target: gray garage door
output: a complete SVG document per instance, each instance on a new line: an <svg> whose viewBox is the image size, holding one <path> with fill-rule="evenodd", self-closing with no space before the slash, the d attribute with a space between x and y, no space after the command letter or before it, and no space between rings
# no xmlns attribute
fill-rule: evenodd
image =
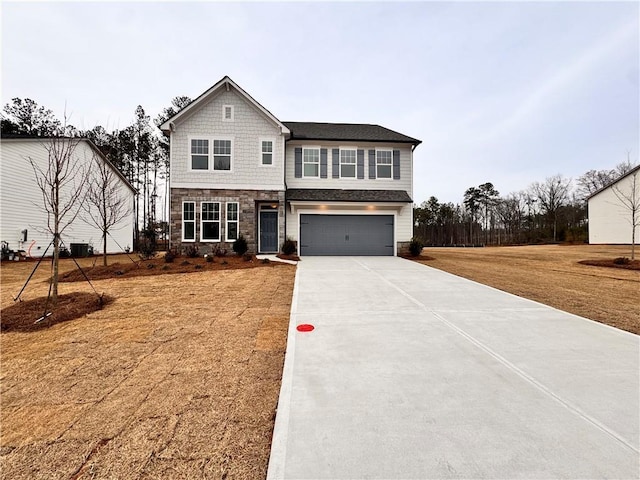
<svg viewBox="0 0 640 480"><path fill-rule="evenodd" d="M366 256L381 255L394 255L394 244L393 240L394 224L394 217L390 215L326 215L304 214L300 216L300 255L362 255Z"/></svg>

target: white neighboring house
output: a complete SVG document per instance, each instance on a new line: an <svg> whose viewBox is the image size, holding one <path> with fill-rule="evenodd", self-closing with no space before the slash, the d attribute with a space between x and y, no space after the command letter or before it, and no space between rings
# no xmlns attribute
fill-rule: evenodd
<svg viewBox="0 0 640 480"><path fill-rule="evenodd" d="M29 160L33 160L42 170L46 171L48 159L47 145L49 140L45 138L1 138L0 143L0 241L7 241L10 249L15 251L24 250L26 256L37 257L42 256L52 239L52 235L46 231L47 215L43 208L42 194L36 182L35 174ZM76 139L78 143L73 155L84 165L89 166L96 159L107 163L117 174L120 195L125 197L129 206L127 215L122 221L110 229L107 239L107 253L117 253L132 245L134 222L134 188L89 139ZM93 245L94 253L102 253L102 235L99 229L85 222L78 216L61 235L62 240L68 249L72 243ZM52 255L51 247L46 256Z"/></svg>
<svg viewBox="0 0 640 480"><path fill-rule="evenodd" d="M589 244L632 244L632 213L629 207L625 206L614 190L615 188L623 195L631 197L635 185L635 203L637 208L640 201L640 164L610 184L592 194L588 199L589 237ZM635 237L637 243L640 238L640 228L638 220L640 212L636 212L636 228Z"/></svg>

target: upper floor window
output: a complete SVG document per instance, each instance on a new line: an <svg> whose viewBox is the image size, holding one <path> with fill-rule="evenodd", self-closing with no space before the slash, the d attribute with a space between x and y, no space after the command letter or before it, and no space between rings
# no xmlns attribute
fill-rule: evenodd
<svg viewBox="0 0 640 480"><path fill-rule="evenodd" d="M223 121L230 122L234 121L234 107L231 105L223 105Z"/></svg>
<svg viewBox="0 0 640 480"><path fill-rule="evenodd" d="M273 141L269 140L261 140L261 165L273 165Z"/></svg>
<svg viewBox="0 0 640 480"><path fill-rule="evenodd" d="M191 170L209 170L209 141L205 139L191 139Z"/></svg>
<svg viewBox="0 0 640 480"><path fill-rule="evenodd" d="M376 150L376 178L392 178L392 150Z"/></svg>
<svg viewBox="0 0 640 480"><path fill-rule="evenodd" d="M356 149L342 150L341 148L340 153L340 178L356 178Z"/></svg>
<svg viewBox="0 0 640 480"><path fill-rule="evenodd" d="M319 177L320 150L315 148L304 148L303 151L303 177Z"/></svg>
<svg viewBox="0 0 640 480"><path fill-rule="evenodd" d="M201 241L220 241L220 202L201 202Z"/></svg>
<svg viewBox="0 0 640 480"><path fill-rule="evenodd" d="M214 170L231 170L232 143L231 140L213 140L213 147L214 148L213 155L213 164Z"/></svg>

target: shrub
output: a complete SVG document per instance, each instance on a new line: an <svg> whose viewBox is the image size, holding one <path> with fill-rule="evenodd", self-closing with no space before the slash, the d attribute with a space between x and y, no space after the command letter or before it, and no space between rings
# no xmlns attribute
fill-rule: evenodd
<svg viewBox="0 0 640 480"><path fill-rule="evenodd" d="M247 261L252 261L253 256L250 254L246 253L242 256L243 258L243 260L249 262Z"/></svg>
<svg viewBox="0 0 640 480"><path fill-rule="evenodd" d="M613 260L613 263L617 265L627 265L631 263L630 259L626 257L618 257Z"/></svg>
<svg viewBox="0 0 640 480"><path fill-rule="evenodd" d="M288 255L292 255L297 252L296 251L296 244L294 240L289 237L287 237L285 241L283 243L281 249L283 254Z"/></svg>
<svg viewBox="0 0 640 480"><path fill-rule="evenodd" d="M262 264L270 264L271 262L269 258L263 258L261 261Z"/></svg>
<svg viewBox="0 0 640 480"><path fill-rule="evenodd" d="M236 241L233 244L233 250L238 256L242 256L246 253L248 249L248 245L246 240L242 234L240 234Z"/></svg>
<svg viewBox="0 0 640 480"><path fill-rule="evenodd" d="M422 240L416 237L413 237L410 242L409 245L409 251L410 255L416 257L420 255L424 246Z"/></svg>
<svg viewBox="0 0 640 480"><path fill-rule="evenodd" d="M197 246L191 245L186 248L185 255L190 258L195 258L199 256L199 250Z"/></svg>
<svg viewBox="0 0 640 480"><path fill-rule="evenodd" d="M217 257L222 257L226 256L226 249L219 248L221 247L217 245L212 249L212 251L213 255Z"/></svg>
<svg viewBox="0 0 640 480"><path fill-rule="evenodd" d="M173 249L171 249L166 251L164 258L165 263L173 263L177 255L177 252Z"/></svg>
<svg viewBox="0 0 640 480"><path fill-rule="evenodd" d="M214 259L213 255L207 254L204 257L206 262L209 263L213 263Z"/></svg>

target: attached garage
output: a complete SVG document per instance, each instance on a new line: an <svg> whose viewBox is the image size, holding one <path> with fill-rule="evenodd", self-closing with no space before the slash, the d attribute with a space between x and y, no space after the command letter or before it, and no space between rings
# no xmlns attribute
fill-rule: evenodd
<svg viewBox="0 0 640 480"><path fill-rule="evenodd" d="M395 251L394 234L394 215L300 214L300 255L331 256L352 255L350 256L393 256Z"/></svg>

